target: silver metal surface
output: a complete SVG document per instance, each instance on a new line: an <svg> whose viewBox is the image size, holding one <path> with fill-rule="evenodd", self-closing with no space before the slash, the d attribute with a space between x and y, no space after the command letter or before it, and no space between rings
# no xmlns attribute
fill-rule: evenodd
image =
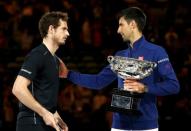
<svg viewBox="0 0 191 131"><path fill-rule="evenodd" d="M132 58L117 56L108 56L108 58L107 59L110 64L111 68L111 70L115 72L117 75L123 79L142 79L148 76L152 73L153 69L158 65L154 62L147 61L143 60L140 60Z"/></svg>

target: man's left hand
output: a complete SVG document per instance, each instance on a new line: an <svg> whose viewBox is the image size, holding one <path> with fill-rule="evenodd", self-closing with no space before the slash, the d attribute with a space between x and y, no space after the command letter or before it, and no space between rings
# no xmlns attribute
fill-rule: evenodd
<svg viewBox="0 0 191 131"><path fill-rule="evenodd" d="M136 80L131 79L128 79L124 80L124 90L130 91L131 92L144 93L145 91L145 85Z"/></svg>

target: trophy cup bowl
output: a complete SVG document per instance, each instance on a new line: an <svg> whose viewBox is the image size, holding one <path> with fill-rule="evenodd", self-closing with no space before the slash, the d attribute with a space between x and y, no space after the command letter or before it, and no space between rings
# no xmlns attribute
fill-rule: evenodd
<svg viewBox="0 0 191 131"><path fill-rule="evenodd" d="M117 74L118 76L119 77L125 80L126 79L131 79L140 80L148 76L152 73L153 69L158 65L154 62L147 61L143 60L140 60L132 58L117 56L108 56L108 58L107 59L110 64L110 66L111 70ZM112 92L111 106L110 104L109 109L109 110L114 112L118 112L126 114L140 115L141 113L138 109L142 96L143 98L143 93L139 93L131 92L124 90L122 89L124 88L118 89L119 88L114 88Z"/></svg>

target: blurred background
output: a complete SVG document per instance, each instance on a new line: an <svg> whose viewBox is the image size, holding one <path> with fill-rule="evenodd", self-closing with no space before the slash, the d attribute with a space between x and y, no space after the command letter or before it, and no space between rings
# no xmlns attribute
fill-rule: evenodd
<svg viewBox="0 0 191 131"><path fill-rule="evenodd" d="M107 59L107 55L112 55L118 50L127 48L126 43L123 43L121 38L117 33L118 21L116 18L117 13L122 9L132 6L137 6L141 8L146 12L148 19L144 34L147 39L165 48L169 55L171 61L181 85L181 90L178 95L174 95L162 97L158 97L157 103L159 111L159 117L160 131L177 130L191 130L191 126L189 122L191 121L191 81L190 77L191 57L191 8L191 0L137 0L0 0L0 131L15 131L16 115L18 111L18 100L12 95L11 90L16 76L27 53L33 48L41 43L41 38L38 29L38 21L42 14L48 11L67 11L69 15L69 26L70 36L65 45L58 50L57 54L65 62L69 69L75 70L84 73L98 73L104 66L108 64ZM112 117L112 113L107 110L108 103L109 105L111 89L117 86L116 81L107 87L100 91L91 90L72 84L68 80L63 79L60 86L58 108L61 115L69 127L70 131L110 131Z"/></svg>

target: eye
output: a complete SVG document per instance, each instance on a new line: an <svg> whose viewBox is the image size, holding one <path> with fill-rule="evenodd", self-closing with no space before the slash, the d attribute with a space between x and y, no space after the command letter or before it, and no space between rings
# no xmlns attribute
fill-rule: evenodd
<svg viewBox="0 0 191 131"><path fill-rule="evenodd" d="M61 29L64 31L67 31L69 29L65 27Z"/></svg>

